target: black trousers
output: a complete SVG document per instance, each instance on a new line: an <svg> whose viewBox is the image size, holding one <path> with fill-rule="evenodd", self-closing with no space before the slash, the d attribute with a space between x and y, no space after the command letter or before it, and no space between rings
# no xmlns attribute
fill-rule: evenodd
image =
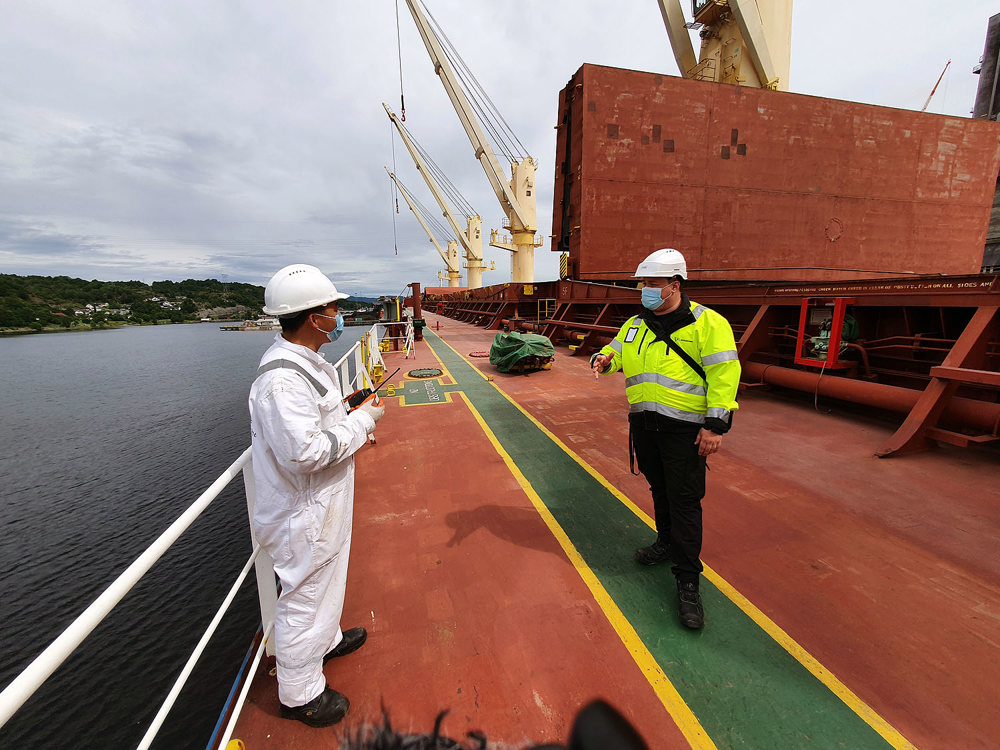
<svg viewBox="0 0 1000 750"><path fill-rule="evenodd" d="M649 484L654 506L656 527L659 540L670 545L673 563L672 572L678 581L698 583L703 567L699 559L702 542L702 499L705 495L706 457L699 456L695 441L701 426L693 425L691 430L650 430L634 423L631 427L635 457L639 469Z"/></svg>

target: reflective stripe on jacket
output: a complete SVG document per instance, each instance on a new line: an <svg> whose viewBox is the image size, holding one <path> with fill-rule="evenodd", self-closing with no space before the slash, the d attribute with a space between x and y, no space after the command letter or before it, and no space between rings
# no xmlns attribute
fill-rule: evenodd
<svg viewBox="0 0 1000 750"><path fill-rule="evenodd" d="M307 348L284 340L280 333L261 360L262 367L277 359L291 360L305 370L326 392L321 394L313 383L294 369L282 368L267 370L252 383L249 400L251 420L253 471L256 488L256 501L251 521L257 538L273 558L276 570L286 586L295 586L318 566L335 557L350 533L354 474L353 454L367 442L367 435L375 426L371 417L358 410L349 414L342 400L341 388L335 369L319 354Z"/></svg>
<svg viewBox="0 0 1000 750"><path fill-rule="evenodd" d="M695 302L689 302L694 322L672 331L670 337L694 362L700 364L706 374L704 379L675 351L668 351L667 341L656 339L655 334L638 315L627 321L609 345L602 348L600 354L613 357L604 374L624 371L630 412L651 411L678 420L703 424L706 417L715 417L729 423L732 412L739 408L736 399L741 369L732 330L727 320L718 313Z"/></svg>

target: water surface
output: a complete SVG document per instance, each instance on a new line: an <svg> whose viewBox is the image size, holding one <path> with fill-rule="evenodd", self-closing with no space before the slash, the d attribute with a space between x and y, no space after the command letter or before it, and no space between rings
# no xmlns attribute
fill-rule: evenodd
<svg viewBox="0 0 1000 750"><path fill-rule="evenodd" d="M273 340L274 332L223 332L214 323L0 338L0 582L0 686L5 686L42 650L249 446L247 395L259 358ZM251 552L242 480L236 479L92 635L0 731L0 748L128 748L137 745L189 654ZM251 574L159 735L158 748L204 748L259 619L254 578ZM356 326L322 351L333 363L367 330Z"/></svg>

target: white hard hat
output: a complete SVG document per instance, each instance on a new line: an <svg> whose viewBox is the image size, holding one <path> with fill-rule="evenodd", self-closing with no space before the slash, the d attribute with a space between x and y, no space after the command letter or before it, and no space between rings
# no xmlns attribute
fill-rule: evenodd
<svg viewBox="0 0 1000 750"><path fill-rule="evenodd" d="M687 278L686 262L683 255L679 251L669 248L664 248L653 252L638 265L634 277L638 278L649 277L668 277L679 276L683 279Z"/></svg>
<svg viewBox="0 0 1000 750"><path fill-rule="evenodd" d="M293 264L280 269L269 281L265 289L265 303L263 309L265 314L276 316L285 316L324 305L334 301L349 298L347 294L339 293L331 280L315 266L303 264Z"/></svg>

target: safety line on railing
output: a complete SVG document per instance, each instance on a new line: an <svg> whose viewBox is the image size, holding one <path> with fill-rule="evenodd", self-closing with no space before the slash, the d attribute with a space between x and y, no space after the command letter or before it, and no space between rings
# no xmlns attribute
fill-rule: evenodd
<svg viewBox="0 0 1000 750"><path fill-rule="evenodd" d="M199 659L250 571L261 549L259 544L254 546L253 552L222 603L188 660L139 744L136 750L146 750L152 743Z"/></svg>
<svg viewBox="0 0 1000 750"><path fill-rule="evenodd" d="M248 678L245 680L239 696L233 708L232 715L218 746L223 748L227 746L235 727L250 688L252 681L252 676L255 672L264 654L267 641L273 628L273 621L263 634L252 663L248 671Z"/></svg>
<svg viewBox="0 0 1000 750"><path fill-rule="evenodd" d="M117 604L234 478L250 457L251 449L247 448L235 462L156 540L80 615L0 693L0 728L4 725L10 718L98 625Z"/></svg>
<svg viewBox="0 0 1000 750"><path fill-rule="evenodd" d="M4 725L107 616L111 611L216 498L219 494L239 473L250 459L252 450L249 446L193 503L54 640L0 693L0 728ZM261 547L255 545L253 553L197 645L139 745L138 750L148 748L216 629L258 556ZM341 390L351 392L356 379L370 376L368 369L372 364L356 354L362 347L360 340L333 365L339 374L343 367L345 377L341 378ZM227 741L243 703L249 686L247 682L237 703L223 743ZM264 633L253 667L259 663L271 626ZM378 327L374 325L365 335L378 341ZM358 372L350 379L349 362L353 356ZM374 357L382 362L375 346Z"/></svg>

